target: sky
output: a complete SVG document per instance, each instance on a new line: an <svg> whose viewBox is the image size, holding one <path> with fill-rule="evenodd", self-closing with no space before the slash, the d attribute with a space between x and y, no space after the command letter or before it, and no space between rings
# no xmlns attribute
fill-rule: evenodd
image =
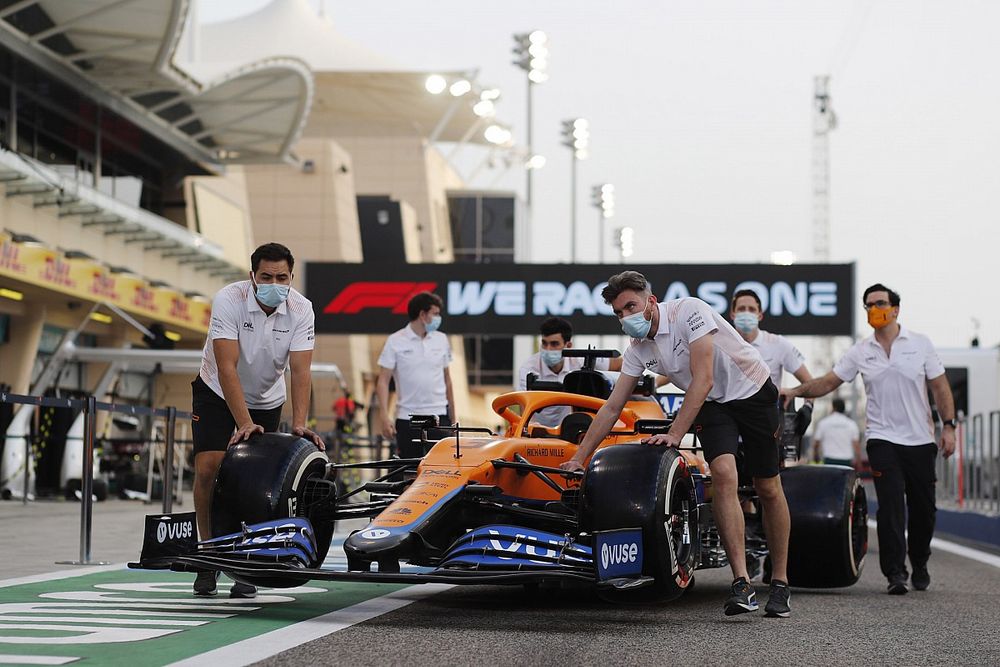
<svg viewBox="0 0 1000 667"><path fill-rule="evenodd" d="M838 126L830 135L831 262L856 262L858 291L877 281L902 294L901 324L929 335L938 347L967 347L978 323L983 346L1000 345L1000 315L993 309L1000 280L997 264L1000 215L1000 44L994 36L1000 21L1000 3L983 0L539 0L490 3L465 0L326 0L323 9L341 33L412 70L479 68L479 82L502 90L497 114L523 142L526 123L525 73L511 64L512 34L540 29L549 34L549 81L534 88L534 149L548 160L534 178L535 201L531 234L532 262L570 261L570 152L560 145L560 121L583 116L591 123L591 157L578 165L578 261L597 261L598 213L590 204L590 186L610 181L616 188L616 215L607 226L608 256L613 228L628 224L636 231L635 263L768 262L772 251L791 250L802 263L812 259L812 101L814 76L827 74ZM259 9L268 0L197 0L201 22L226 20ZM472 185L524 191L524 172L485 171ZM859 308L857 331L870 334Z"/></svg>

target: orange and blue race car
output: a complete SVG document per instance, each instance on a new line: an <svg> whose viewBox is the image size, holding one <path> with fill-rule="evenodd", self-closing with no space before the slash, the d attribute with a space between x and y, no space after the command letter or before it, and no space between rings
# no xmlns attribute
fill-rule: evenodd
<svg viewBox="0 0 1000 667"><path fill-rule="evenodd" d="M584 369L568 374L563 383L529 383L530 390L501 394L491 405L505 426L499 435L487 429L436 425L433 417L412 419L417 431L442 430L449 434L430 445L425 457L336 464L303 439L283 434L263 434L228 448L217 478L211 516L214 538L197 542L193 513L147 516L142 556L132 567L189 571L217 570L247 583L273 587L293 587L312 579L417 583L514 584L567 581L592 583L607 599L627 601L675 599L693 584L695 570L729 565L712 516L712 478L695 439L678 449L640 444L643 436L663 432L671 425L647 380L581 472L566 472L557 467L569 459L610 391L606 379L593 368L596 357L617 355L617 351L565 351L586 358ZM789 574L792 585L803 587L844 587L857 582L867 548L866 495L854 471L844 466L788 466L780 473L792 516ZM749 483L740 486L747 526L746 558L751 571L767 573L768 561L760 506ZM344 540L347 569L323 568L337 520L369 518L370 522ZM356 467L376 471L374 478L351 490L342 490L337 475ZM787 420L785 447L795 450L792 420Z"/></svg>

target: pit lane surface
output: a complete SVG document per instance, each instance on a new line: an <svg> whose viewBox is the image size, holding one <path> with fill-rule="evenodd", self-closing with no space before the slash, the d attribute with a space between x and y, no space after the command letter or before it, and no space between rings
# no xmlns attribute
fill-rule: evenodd
<svg viewBox="0 0 1000 667"><path fill-rule="evenodd" d="M996 608L1000 566L987 564L935 548L930 564L931 590L896 597L885 594L885 581L879 572L877 540L871 529L869 553L861 580L853 588L824 591L793 589L791 619L768 619L760 613L728 618L721 611L730 580L728 570L698 571L696 588L672 603L656 606L621 607L601 602L588 589L564 590L543 589L532 594L519 587L455 587L405 607L275 655L260 665L327 664L343 660L358 666L415 663L512 665L573 663L578 664L795 664L1000 664L1000 630ZM759 605L766 603L766 587L757 583Z"/></svg>

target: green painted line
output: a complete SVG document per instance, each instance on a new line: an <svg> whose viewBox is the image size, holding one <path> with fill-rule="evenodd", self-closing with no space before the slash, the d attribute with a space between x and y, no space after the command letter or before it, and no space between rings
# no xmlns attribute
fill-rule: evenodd
<svg viewBox="0 0 1000 667"><path fill-rule="evenodd" d="M98 573L0 588L0 654L10 661L10 656L76 657L75 665L166 665L327 614L408 587L404 585L336 582L317 582L295 589L262 589L255 600L229 600L227 579L221 579L218 597L196 598L190 594L193 575L163 571L113 570Z"/></svg>

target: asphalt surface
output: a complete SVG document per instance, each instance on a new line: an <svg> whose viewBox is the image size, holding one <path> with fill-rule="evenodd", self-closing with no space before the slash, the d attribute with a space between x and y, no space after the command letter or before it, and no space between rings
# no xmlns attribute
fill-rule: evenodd
<svg viewBox="0 0 1000 667"><path fill-rule="evenodd" d="M996 607L1000 585L1000 568L939 550L930 558L931 589L902 596L888 596L878 566L877 539L872 529L869 552L861 580L849 589L811 590L793 588L791 619L770 619L759 613L726 618L721 611L730 581L728 569L698 571L695 588L676 601L660 605L622 607L602 602L588 589L544 589L532 594L519 587L456 587L422 601L276 655L258 665L320 664L345 661L358 665L439 664L539 665L546 664L622 665L691 663L702 665L894 664L899 665L1000 664L1000 629ZM766 599L766 587L757 583L758 599L762 610Z"/></svg>

